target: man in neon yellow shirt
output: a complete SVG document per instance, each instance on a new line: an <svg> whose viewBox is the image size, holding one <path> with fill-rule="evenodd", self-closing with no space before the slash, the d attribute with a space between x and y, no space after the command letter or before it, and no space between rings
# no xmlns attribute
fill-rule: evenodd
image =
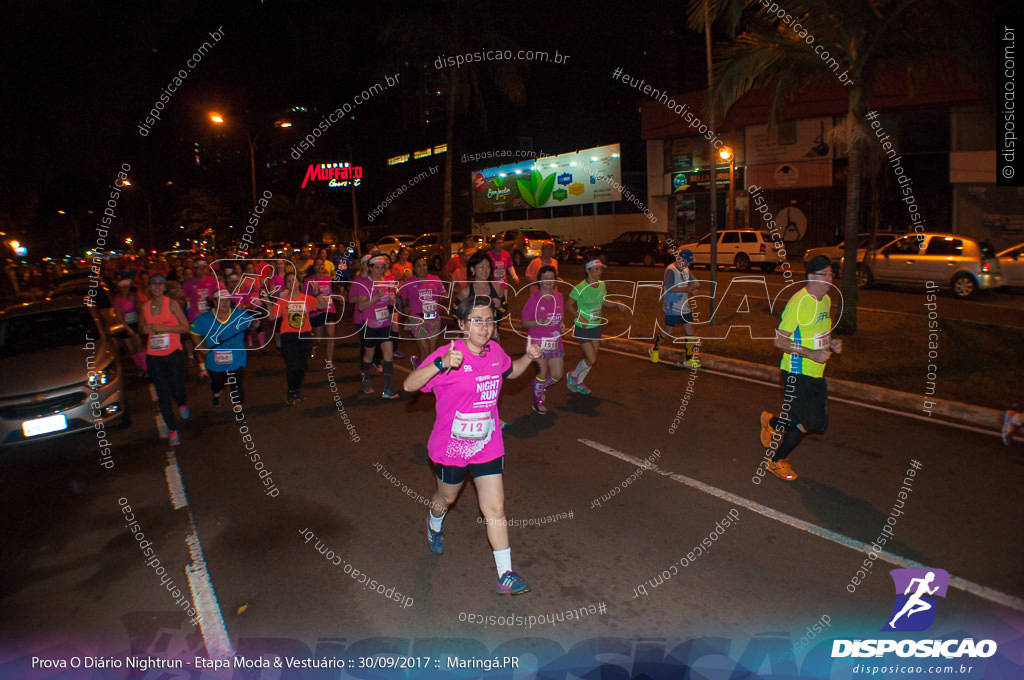
<svg viewBox="0 0 1024 680"><path fill-rule="evenodd" d="M832 286L833 268L829 258L820 254L806 263L807 285L789 300L783 312L781 322L776 332L775 346L784 352L781 364L784 401L780 415L774 416L766 411L761 414L761 442L766 447L764 467L781 479L791 481L798 478L786 458L810 430L824 431L828 425L826 381L823 376L825 365L832 354L841 352L842 340L831 338L833 324L830 314L830 298L827 292ZM764 475L759 467L758 476Z"/></svg>

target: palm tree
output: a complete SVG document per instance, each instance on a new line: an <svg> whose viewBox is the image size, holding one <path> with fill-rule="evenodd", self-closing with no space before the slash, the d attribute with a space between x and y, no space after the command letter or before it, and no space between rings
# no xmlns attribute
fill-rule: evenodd
<svg viewBox="0 0 1024 680"><path fill-rule="evenodd" d="M466 0L444 0L440 11L422 9L398 16L386 25L381 34L381 39L393 55L403 55L405 62L429 64L427 80L446 95L446 143L442 231L443 244L449 242L452 229L453 163L456 146L456 117L468 114L471 108L475 109L482 127L487 128L487 116L483 96L482 85L489 80L506 101L521 106L527 102L523 74L527 67L523 61L496 60L470 63L459 66L445 65L444 58L476 53L486 50L518 50L517 46L499 29L493 18L498 15ZM440 56L443 68L436 70L434 65Z"/></svg>
<svg viewBox="0 0 1024 680"><path fill-rule="evenodd" d="M806 32L798 34L774 15L768 23L761 16L750 23L746 32L717 51L714 88L708 105L712 116L720 120L743 95L754 89L768 88L771 96L769 127L774 127L781 114L785 98L801 89L839 82L835 73L813 48L820 45L849 74L847 116L840 132L848 148L848 169L845 217L846 262L856 262L856 244L860 221L865 152L869 134L865 120L872 98L893 77L904 76L911 92L921 76L952 79L958 74L934 68L936 56L952 56L945 64L962 66L964 72L987 80L983 65L988 63L982 50L986 45L977 3L959 0L849 0L839 4L831 0L785 0L786 10ZM841 288L844 304L838 332L851 335L857 331L856 267L844 267ZM728 5L729 18L751 2L720 0Z"/></svg>

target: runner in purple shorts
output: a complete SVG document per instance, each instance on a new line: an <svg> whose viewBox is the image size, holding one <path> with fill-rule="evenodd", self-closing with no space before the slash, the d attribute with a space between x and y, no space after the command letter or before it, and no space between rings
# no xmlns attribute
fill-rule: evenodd
<svg viewBox="0 0 1024 680"><path fill-rule="evenodd" d="M544 404L547 388L559 380L564 375L564 350L561 336L567 329L564 323L564 303L562 293L556 290L557 272L553 266L542 266L538 272L538 281L535 285L535 289L522 310L522 324L528 331L527 347L531 344L540 347L541 355L537 361L538 371L533 386L534 401L532 410L541 415L549 413Z"/></svg>
<svg viewBox="0 0 1024 680"><path fill-rule="evenodd" d="M440 317L440 300L445 294L445 286L437 276L429 274L425 255L419 255L413 261L413 274L401 284L398 294L403 313L409 317L408 321L405 325L410 329L418 349L418 356L410 357L414 370L418 367L418 357L425 357L430 354L437 348L439 336L442 332Z"/></svg>

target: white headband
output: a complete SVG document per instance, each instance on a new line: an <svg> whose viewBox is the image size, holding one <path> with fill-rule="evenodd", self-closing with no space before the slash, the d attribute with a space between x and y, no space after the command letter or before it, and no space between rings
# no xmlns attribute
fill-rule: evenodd
<svg viewBox="0 0 1024 680"><path fill-rule="evenodd" d="M585 269L588 270L596 266L605 266L603 262L599 259L594 259L585 264Z"/></svg>

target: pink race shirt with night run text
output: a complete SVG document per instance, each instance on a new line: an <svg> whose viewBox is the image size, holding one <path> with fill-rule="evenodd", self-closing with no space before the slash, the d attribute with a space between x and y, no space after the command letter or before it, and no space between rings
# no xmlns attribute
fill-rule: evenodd
<svg viewBox="0 0 1024 680"><path fill-rule="evenodd" d="M424 304L433 306L429 313L433 313L435 319L438 312L438 300L445 295L444 285L436 275L428 275L426 279L410 278L403 283L399 291L399 296L406 300L409 307L410 315L423 318Z"/></svg>
<svg viewBox="0 0 1024 680"><path fill-rule="evenodd" d="M496 342L489 341L482 356L473 355L462 340L454 340L455 349L463 352L463 362L461 368L439 373L422 388L422 392L433 392L436 398L436 420L428 442L429 458L436 463L461 467L491 461L504 455L502 433L499 426L497 402L505 372L511 367L512 360ZM423 365L432 363L448 351L450 343L446 343L424 360Z"/></svg>
<svg viewBox="0 0 1024 680"><path fill-rule="evenodd" d="M538 290L533 293L524 306L522 312L522 320L537 320L545 325L531 327L528 331L528 338L532 339L536 345L541 346L544 338L557 338L562 334L561 323L563 316L563 295L557 291L546 294ZM557 346L541 348L550 351L558 348Z"/></svg>

